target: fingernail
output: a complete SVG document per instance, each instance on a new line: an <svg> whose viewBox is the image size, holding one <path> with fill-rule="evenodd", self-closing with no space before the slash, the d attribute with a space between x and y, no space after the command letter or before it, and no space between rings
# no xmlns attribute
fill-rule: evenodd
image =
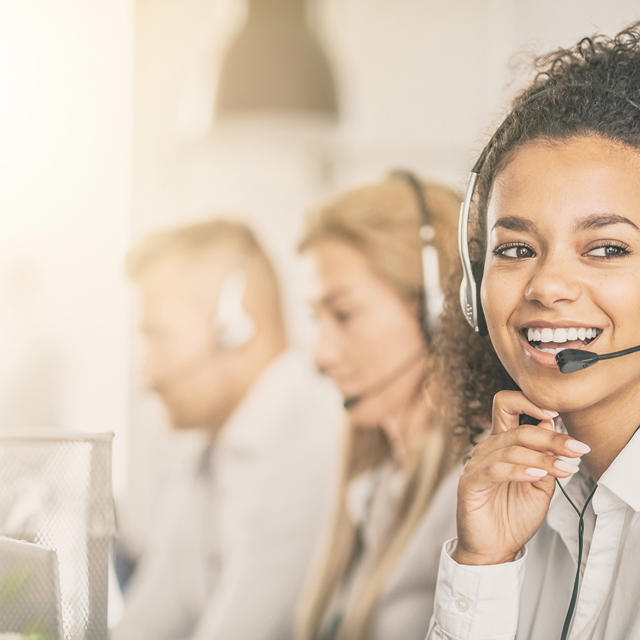
<svg viewBox="0 0 640 640"><path fill-rule="evenodd" d="M563 460L556 460L554 463L554 467L559 470L565 472L573 473L577 472L579 468L578 465L572 464Z"/></svg>
<svg viewBox="0 0 640 640"><path fill-rule="evenodd" d="M528 475L534 477L539 478L543 477L547 475L547 471L539 468L527 468L525 471L526 475Z"/></svg>
<svg viewBox="0 0 640 640"><path fill-rule="evenodd" d="M582 454L586 454L591 450L589 446L579 441L573 439L569 439L565 444L566 448L572 451Z"/></svg>
<svg viewBox="0 0 640 640"><path fill-rule="evenodd" d="M547 410L543 410L543 413L549 417L551 418L555 418L559 416L559 414L557 411Z"/></svg>
<svg viewBox="0 0 640 640"><path fill-rule="evenodd" d="M561 455L557 454L559 455L556 455L556 459L562 460L577 467L580 465L582 458L578 457L579 458L565 456Z"/></svg>

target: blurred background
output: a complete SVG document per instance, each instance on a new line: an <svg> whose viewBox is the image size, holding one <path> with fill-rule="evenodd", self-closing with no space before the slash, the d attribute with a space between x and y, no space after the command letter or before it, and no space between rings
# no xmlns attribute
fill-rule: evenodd
<svg viewBox="0 0 640 640"><path fill-rule="evenodd" d="M468 170L516 89L529 80L531 56L597 31L613 33L640 16L637 0L355 0L6 0L0 4L0 322L0 432L37 428L114 432L114 486L124 528L135 546L144 546L147 517L176 456L173 439L158 404L135 386L135 304L123 274L123 256L131 242L152 229L220 215L249 221L272 254L282 278L293 340L304 345L312 335L294 250L304 213L339 190L380 176L393 167L409 167L461 190Z"/></svg>

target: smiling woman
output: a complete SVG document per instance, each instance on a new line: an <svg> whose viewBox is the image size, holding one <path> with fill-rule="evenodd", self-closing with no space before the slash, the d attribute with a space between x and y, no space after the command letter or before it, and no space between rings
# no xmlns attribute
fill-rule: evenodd
<svg viewBox="0 0 640 640"><path fill-rule="evenodd" d="M640 357L632 356L566 375L557 366L565 349L602 354L628 349L639 342L640 292L640 22L611 39L599 35L541 59L535 81L515 101L513 109L487 145L473 171L460 225L464 232L477 178L478 186L469 242L461 245L466 274L462 290L463 310L468 322L489 340L470 330L449 304L441 347L451 358L441 372L458 399L451 402L459 428L467 428L474 441L492 414L492 431L474 449L458 486L457 538L444 544L430 638L579 638L585 640L640 637L640 615L636 605L640 584L634 562L640 550L640 433ZM466 345L465 362L470 372L462 381L451 360L460 362Z"/></svg>

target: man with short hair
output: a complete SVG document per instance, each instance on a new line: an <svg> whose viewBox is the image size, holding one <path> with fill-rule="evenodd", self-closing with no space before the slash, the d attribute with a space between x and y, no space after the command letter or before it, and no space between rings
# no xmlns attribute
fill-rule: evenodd
<svg viewBox="0 0 640 640"><path fill-rule="evenodd" d="M173 481L164 498L158 525L126 595L124 617L113 633L113 640L281 640L290 637L295 603L323 519L333 465L339 408L337 400L300 354L288 349L278 283L271 262L251 231L240 223L216 220L151 234L129 253L126 270L140 292L142 336L146 339L141 369L147 385L161 397L175 429L202 429L206 443L186 475Z"/></svg>

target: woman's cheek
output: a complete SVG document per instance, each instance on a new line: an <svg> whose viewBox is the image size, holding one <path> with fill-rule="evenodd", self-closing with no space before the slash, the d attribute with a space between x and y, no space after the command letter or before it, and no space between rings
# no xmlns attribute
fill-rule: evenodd
<svg viewBox="0 0 640 640"><path fill-rule="evenodd" d="M506 310L506 306L505 302L508 296L508 284L504 282L504 278L497 277L490 269L484 276L482 281L480 295L482 307L487 325L491 329L496 330L505 324Z"/></svg>
<svg viewBox="0 0 640 640"><path fill-rule="evenodd" d="M512 363L513 356L511 352L517 344L514 340L508 321L517 306L517 295L513 295L517 285L499 274L495 274L490 271L483 279L480 296L489 335L493 347L502 363L512 376L513 372Z"/></svg>

